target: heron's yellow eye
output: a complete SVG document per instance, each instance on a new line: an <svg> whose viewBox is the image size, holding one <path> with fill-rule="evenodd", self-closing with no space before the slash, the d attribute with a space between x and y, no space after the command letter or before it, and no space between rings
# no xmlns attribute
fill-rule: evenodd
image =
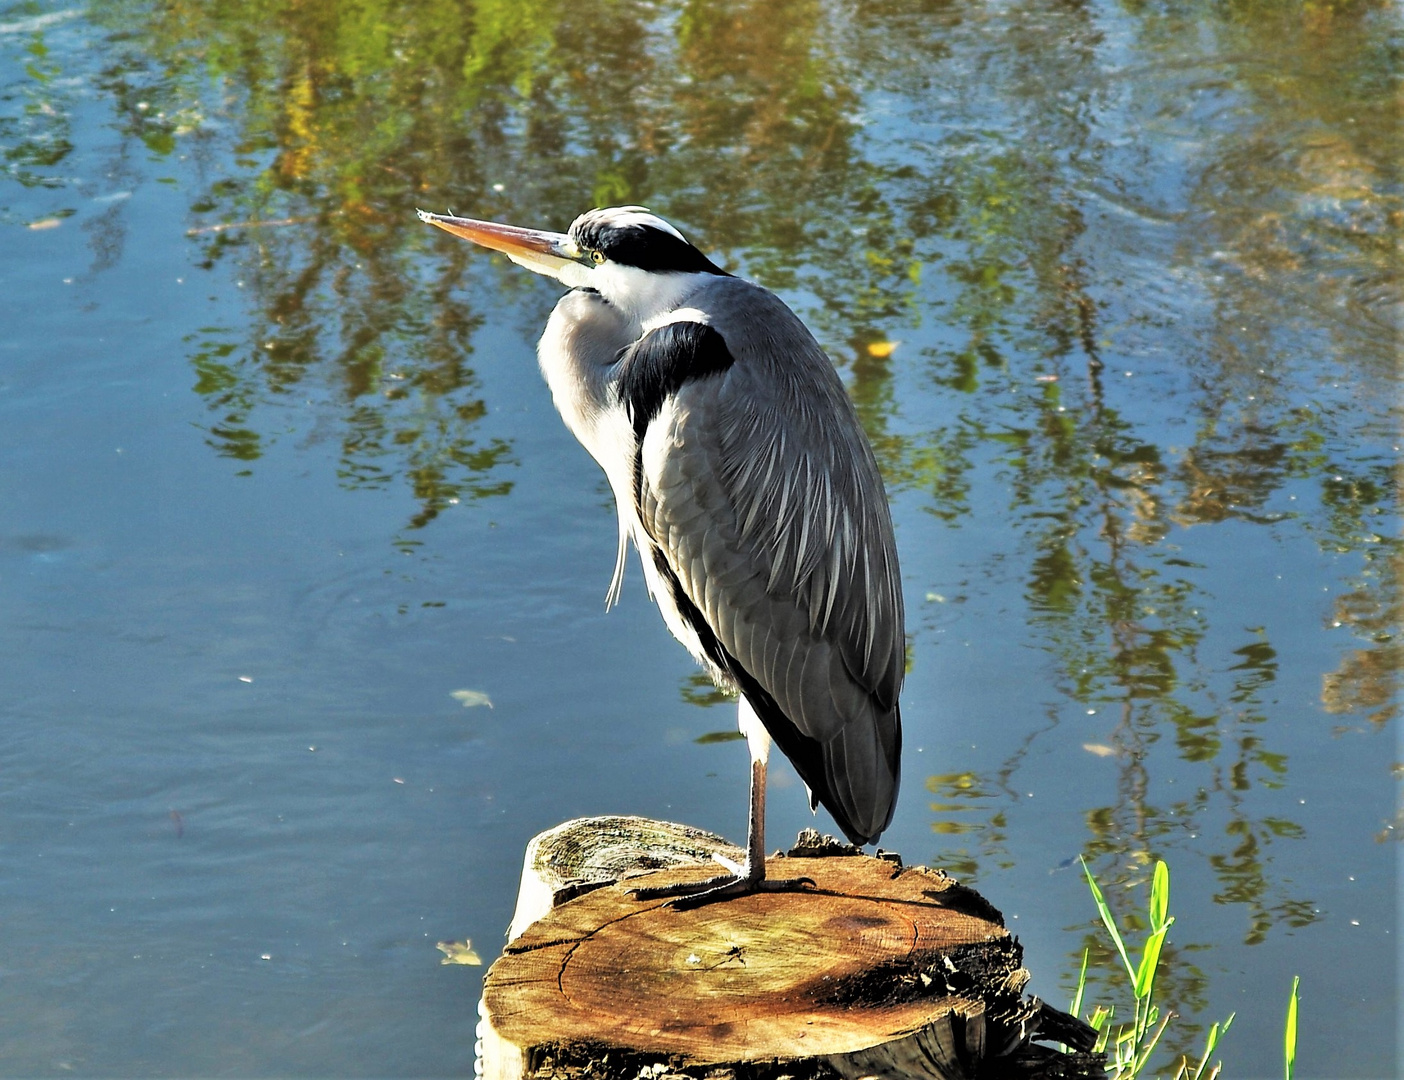
<svg viewBox="0 0 1404 1080"><path fill-rule="evenodd" d="M591 260L596 264L602 264L605 260L604 253L598 250L595 250L590 253Z"/></svg>

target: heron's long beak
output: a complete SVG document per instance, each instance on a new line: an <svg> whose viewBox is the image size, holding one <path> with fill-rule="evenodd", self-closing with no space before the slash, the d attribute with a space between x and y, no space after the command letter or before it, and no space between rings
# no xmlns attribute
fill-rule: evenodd
<svg viewBox="0 0 1404 1080"><path fill-rule="evenodd" d="M475 219L438 215L419 210L418 215L421 220L484 247L504 253L515 263L535 272L551 277L573 286L580 283L577 279L588 275L588 268L582 263L580 248L565 234L535 230Z"/></svg>

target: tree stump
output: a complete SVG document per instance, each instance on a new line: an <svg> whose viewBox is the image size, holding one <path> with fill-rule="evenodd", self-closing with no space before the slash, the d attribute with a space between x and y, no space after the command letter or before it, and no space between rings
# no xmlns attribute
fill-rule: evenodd
<svg viewBox="0 0 1404 1080"><path fill-rule="evenodd" d="M769 877L809 877L816 885L798 892L754 894L679 912L659 900L639 901L627 890L716 874L715 855L740 861L743 853L718 837L682 826L631 818L595 818L569 822L532 840L507 947L485 976L479 1069L485 1080L557 1077L647 1078L664 1076L838 1078L880 1077L943 1080L1000 1075L1101 1076L1099 1059L1032 1046L1039 1035L1089 1050L1095 1035L1088 1026L1022 993L1030 974L1021 967L1022 950L990 903L940 871L904 866L895 856L872 857L806 829L795 849L766 861Z"/></svg>

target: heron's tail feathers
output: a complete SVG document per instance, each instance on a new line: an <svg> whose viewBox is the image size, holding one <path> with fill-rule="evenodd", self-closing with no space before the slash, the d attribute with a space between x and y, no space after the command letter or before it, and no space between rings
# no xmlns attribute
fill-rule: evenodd
<svg viewBox="0 0 1404 1080"><path fill-rule="evenodd" d="M815 798L827 809L850 842L861 845L875 842L893 818L900 780L901 720L897 702L885 709L867 694L851 703L856 707L825 742L803 733L752 675L727 655L728 670L770 735L794 766L811 793L811 806Z"/></svg>
<svg viewBox="0 0 1404 1080"><path fill-rule="evenodd" d="M899 788L901 735L899 710L895 705L889 713L850 722L830 741L821 745L823 776L809 781L812 789L851 842L862 845L875 842L892 820Z"/></svg>

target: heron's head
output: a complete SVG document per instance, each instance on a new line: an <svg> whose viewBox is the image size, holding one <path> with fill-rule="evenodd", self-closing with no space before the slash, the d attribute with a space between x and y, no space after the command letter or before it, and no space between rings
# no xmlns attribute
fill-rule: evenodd
<svg viewBox="0 0 1404 1080"><path fill-rule="evenodd" d="M682 275L722 275L726 274L669 223L641 206L593 209L577 217L566 233L547 232L479 220L418 212L422 220L482 246L505 253L514 263L573 287L593 287L607 299L645 318Z"/></svg>

